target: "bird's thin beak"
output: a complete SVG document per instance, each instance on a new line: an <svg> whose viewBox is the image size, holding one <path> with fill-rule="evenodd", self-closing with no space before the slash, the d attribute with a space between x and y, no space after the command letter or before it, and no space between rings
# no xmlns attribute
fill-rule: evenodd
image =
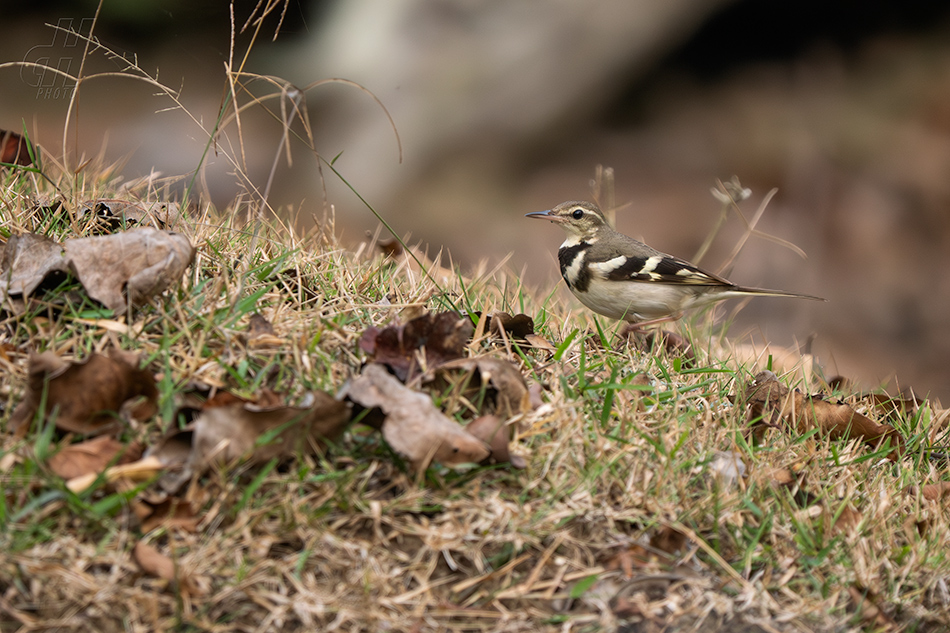
<svg viewBox="0 0 950 633"><path fill-rule="evenodd" d="M553 222L560 222L564 219L560 216L554 215L551 210L545 210L547 211L532 212L525 215L525 217L542 219L546 219Z"/></svg>

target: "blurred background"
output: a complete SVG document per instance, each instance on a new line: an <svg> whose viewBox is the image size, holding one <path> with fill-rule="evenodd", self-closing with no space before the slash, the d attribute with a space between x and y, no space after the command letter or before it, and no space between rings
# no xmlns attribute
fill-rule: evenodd
<svg viewBox="0 0 950 633"><path fill-rule="evenodd" d="M245 68L303 86L334 76L360 83L385 105L399 132L402 157L388 117L366 92L342 83L324 83L304 93L317 149L400 233L436 251L443 247L462 265L512 256L508 265L545 292L559 283L555 252L564 235L557 227L522 217L569 199L589 198L597 164L613 168L618 229L667 252L692 259L720 215L709 188L736 175L754 194L742 207L749 217L770 188L779 190L757 228L797 244L808 258L754 237L748 242L729 274L735 282L823 295L828 304L766 298L748 303L730 332L786 345L808 341L829 376L838 372L871 387L883 382L950 399L950 2L922 1L606 0L579 3L566 0L314 0L289 3L266 19ZM181 0L105 1L95 36L123 59L91 56L84 73L119 70L130 60L178 92L186 115L146 82L104 77L84 84L66 141L72 166L99 155L127 179L188 174L199 164L223 99L231 22L227 4ZM84 43L51 30L47 23L87 32L97 3L67 0L7 6L0 27L0 62L33 61L77 73ZM379 222L332 173L321 181L316 160L295 140L292 165L280 159L267 200L305 223L333 203L344 243L356 244ZM8 65L0 69L0 129L28 129L49 154L60 156L69 88L53 74ZM282 149L280 123L252 107L243 121L243 172L262 190ZM201 175L202 194L222 208L248 188L224 154L241 155L233 125ZM734 217L701 264L717 271L743 231ZM258 3L241 0L233 5L238 30ZM247 31L236 38L236 66L252 39ZM281 11L280 35L271 42Z"/></svg>

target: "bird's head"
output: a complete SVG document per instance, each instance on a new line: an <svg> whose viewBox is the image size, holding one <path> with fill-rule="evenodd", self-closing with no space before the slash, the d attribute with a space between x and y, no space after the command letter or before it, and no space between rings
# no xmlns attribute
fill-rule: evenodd
<svg viewBox="0 0 950 633"><path fill-rule="evenodd" d="M526 217L546 219L561 226L570 235L583 239L590 238L600 231L609 226L603 213L594 203L582 201L569 201L560 204L549 210L545 211L528 213Z"/></svg>

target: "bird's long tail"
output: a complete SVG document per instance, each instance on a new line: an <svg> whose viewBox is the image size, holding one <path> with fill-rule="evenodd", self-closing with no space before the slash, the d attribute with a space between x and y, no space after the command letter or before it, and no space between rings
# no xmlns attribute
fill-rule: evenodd
<svg viewBox="0 0 950 633"><path fill-rule="evenodd" d="M740 286L736 286L725 291L722 295L731 296L753 295L783 297L799 298L817 301L827 301L827 299L813 295L770 289Z"/></svg>

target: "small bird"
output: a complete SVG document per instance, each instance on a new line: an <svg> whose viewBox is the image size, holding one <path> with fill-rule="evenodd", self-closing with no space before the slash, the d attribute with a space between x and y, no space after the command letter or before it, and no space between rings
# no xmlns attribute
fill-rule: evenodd
<svg viewBox="0 0 950 633"><path fill-rule="evenodd" d="M658 251L611 228L601 210L592 202L568 201L546 211L528 213L525 217L546 219L557 224L567 232L567 238L558 249L560 271L568 287L577 299L594 312L615 319L622 319L639 327L679 319L686 310L711 304L728 298L751 295L792 297L823 301L820 297L782 291L740 286L676 257Z"/></svg>

